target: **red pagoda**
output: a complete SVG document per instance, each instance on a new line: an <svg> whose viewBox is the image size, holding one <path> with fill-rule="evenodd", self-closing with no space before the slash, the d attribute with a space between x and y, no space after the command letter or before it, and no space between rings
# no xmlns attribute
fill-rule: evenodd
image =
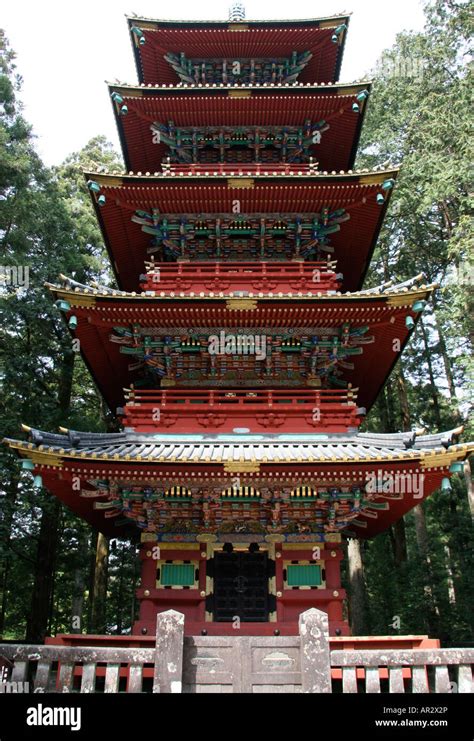
<svg viewBox="0 0 474 741"><path fill-rule="evenodd" d="M29 441L7 440L52 493L104 535L126 537L141 532L140 614L132 629L135 636L153 636L157 613L173 608L185 615L186 634L231 635L237 622L245 635L296 635L299 614L314 606L328 613L331 635L349 636L340 572L344 537L370 538L390 526L459 471L472 446L455 443L456 430L434 435L361 433L359 427L405 346L433 289L420 275L402 284L363 289L363 283L397 176L397 170L352 170L371 85L337 83L349 21L348 16L292 21L246 21L237 5L228 21L158 21L134 17L128 21L140 84L108 86L128 172L85 174L119 288L81 285L65 277L49 288L106 402L119 416L124 431L107 435L62 429L57 434L28 428Z"/></svg>

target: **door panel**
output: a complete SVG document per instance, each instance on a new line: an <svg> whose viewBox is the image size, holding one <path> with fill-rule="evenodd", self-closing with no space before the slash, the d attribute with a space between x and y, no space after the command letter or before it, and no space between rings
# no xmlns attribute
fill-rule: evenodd
<svg viewBox="0 0 474 741"><path fill-rule="evenodd" d="M214 554L214 620L218 622L231 622L237 616L244 622L267 622L269 618L268 577L268 568L267 553L232 552L232 553L219 552Z"/></svg>

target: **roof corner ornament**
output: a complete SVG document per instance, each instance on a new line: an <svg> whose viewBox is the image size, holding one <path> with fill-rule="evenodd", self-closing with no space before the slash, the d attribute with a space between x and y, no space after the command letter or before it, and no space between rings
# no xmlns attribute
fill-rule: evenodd
<svg viewBox="0 0 474 741"><path fill-rule="evenodd" d="M243 3L239 0L235 0L232 4L229 9L229 21L236 22L243 21L245 18L245 7Z"/></svg>

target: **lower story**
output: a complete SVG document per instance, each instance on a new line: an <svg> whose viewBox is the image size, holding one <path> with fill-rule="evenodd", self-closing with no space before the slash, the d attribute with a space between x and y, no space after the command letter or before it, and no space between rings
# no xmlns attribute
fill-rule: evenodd
<svg viewBox="0 0 474 741"><path fill-rule="evenodd" d="M341 563L343 556L340 534L328 532L325 541L287 542L280 536L268 536L258 541L254 535L240 535L233 533L226 536L205 535L196 542L144 542L141 547L141 580L137 595L140 603L139 618L133 626L133 635L155 635L156 613L173 608L185 615L185 629L187 635L235 635L237 630L240 635L298 635L298 616L312 606L328 613L330 634L336 636L350 635L345 612L345 592L341 587Z"/></svg>

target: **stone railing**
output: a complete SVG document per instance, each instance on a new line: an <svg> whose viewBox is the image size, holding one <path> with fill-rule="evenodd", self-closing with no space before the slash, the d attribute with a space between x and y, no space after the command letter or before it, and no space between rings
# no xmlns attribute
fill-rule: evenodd
<svg viewBox="0 0 474 741"><path fill-rule="evenodd" d="M156 648L84 648L65 646L0 645L0 663L5 681L0 683L0 692L48 692L115 693L122 691L133 693L230 692L275 691L313 693L442 693L449 692L470 693L474 691L473 677L474 649L330 650L327 614L311 608L300 616L299 636L212 636L184 637L184 615L172 610L157 614Z"/></svg>

